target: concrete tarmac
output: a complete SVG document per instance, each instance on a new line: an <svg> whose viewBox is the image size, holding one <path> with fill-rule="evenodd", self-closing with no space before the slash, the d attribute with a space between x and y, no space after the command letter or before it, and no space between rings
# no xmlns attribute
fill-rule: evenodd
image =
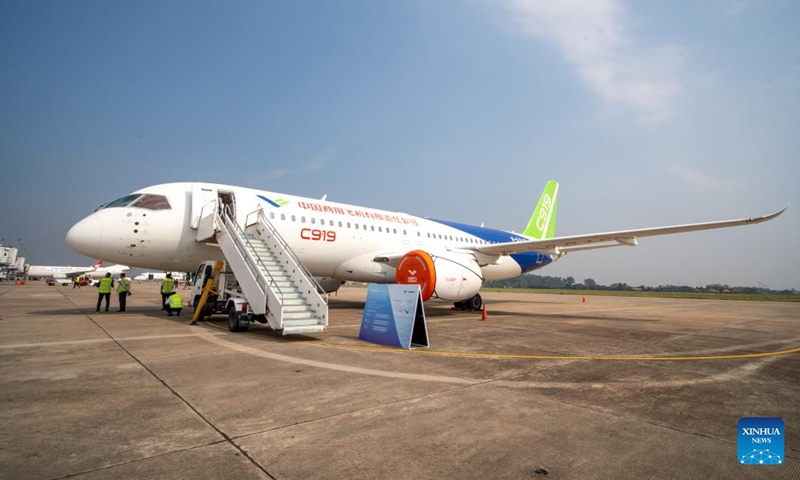
<svg viewBox="0 0 800 480"><path fill-rule="evenodd" d="M800 478L800 353L736 357L740 355L780 352L800 347L800 303L746 302L588 296L585 304L580 296L484 292L490 320L482 322L480 313L454 311L444 303L425 303L431 349L411 352L379 347L357 339L366 289L347 286L331 297L329 333L285 338L256 323L247 334L227 332L224 319L190 327L191 308L174 318L159 310L158 283L134 283L127 313L118 313L115 293L110 313L95 313L96 288L48 287L42 281L22 286L0 283L0 479L203 478L349 479L490 478L531 479L682 478ZM745 466L737 460L737 421L743 417L781 417L785 423L785 457L781 465ZM684 360L652 360L667 356Z"/></svg>

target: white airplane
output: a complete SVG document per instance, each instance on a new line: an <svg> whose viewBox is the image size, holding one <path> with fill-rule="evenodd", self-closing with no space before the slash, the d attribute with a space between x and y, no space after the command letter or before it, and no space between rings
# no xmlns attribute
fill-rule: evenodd
<svg viewBox="0 0 800 480"><path fill-rule="evenodd" d="M106 267L101 267L87 273L91 278L95 280L99 279L103 277L109 272L113 277L118 277L122 273L128 274L132 267L125 265L117 264Z"/></svg>
<svg viewBox="0 0 800 480"><path fill-rule="evenodd" d="M26 275L29 278L43 278L64 279L71 278L96 271L100 266L101 268L103 261L99 259L96 263L88 267L62 266L29 266Z"/></svg>
<svg viewBox="0 0 800 480"><path fill-rule="evenodd" d="M479 291L483 281L511 278L546 266L569 252L617 246L636 246L638 238L759 223L778 217L785 209L763 217L560 237L554 236L559 184L552 180L547 185L526 227L522 234L328 201L241 187L202 183L171 183L147 187L104 205L72 227L66 235L66 243L76 252L141 267L173 271L194 271L202 261L224 259L221 250L212 237L209 241L197 241L201 215L222 205L242 228L251 222L259 210L286 241L302 263L327 291L334 291L344 282L420 284L423 300L438 298L478 308L482 303Z"/></svg>

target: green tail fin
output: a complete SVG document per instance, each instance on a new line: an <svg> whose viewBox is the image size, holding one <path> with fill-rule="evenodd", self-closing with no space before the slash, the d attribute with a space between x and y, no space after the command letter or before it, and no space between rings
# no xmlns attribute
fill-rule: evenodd
<svg viewBox="0 0 800 480"><path fill-rule="evenodd" d="M534 239L543 239L555 237L556 214L558 195L558 182L554 181L549 181L546 185L544 190L523 234Z"/></svg>

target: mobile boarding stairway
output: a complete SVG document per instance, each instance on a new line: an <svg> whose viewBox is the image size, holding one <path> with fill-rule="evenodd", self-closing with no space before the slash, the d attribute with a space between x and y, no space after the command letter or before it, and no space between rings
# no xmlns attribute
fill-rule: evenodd
<svg viewBox="0 0 800 480"><path fill-rule="evenodd" d="M231 217L229 208L220 209L215 200L202 208L197 225L197 240L206 242L216 239L248 305L248 312L254 316L264 315L272 329L281 331L283 335L322 332L328 328L328 308L327 299L322 289L260 209L246 216L244 229Z"/></svg>

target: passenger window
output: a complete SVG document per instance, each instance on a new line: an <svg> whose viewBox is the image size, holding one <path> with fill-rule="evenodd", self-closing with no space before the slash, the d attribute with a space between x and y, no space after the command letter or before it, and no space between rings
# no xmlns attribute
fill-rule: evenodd
<svg viewBox="0 0 800 480"><path fill-rule="evenodd" d="M312 216L310 219L310 223L313 224L315 224L315 220Z"/></svg>
<svg viewBox="0 0 800 480"><path fill-rule="evenodd" d="M280 218L281 220L285 220L285 214L281 214Z"/></svg>

